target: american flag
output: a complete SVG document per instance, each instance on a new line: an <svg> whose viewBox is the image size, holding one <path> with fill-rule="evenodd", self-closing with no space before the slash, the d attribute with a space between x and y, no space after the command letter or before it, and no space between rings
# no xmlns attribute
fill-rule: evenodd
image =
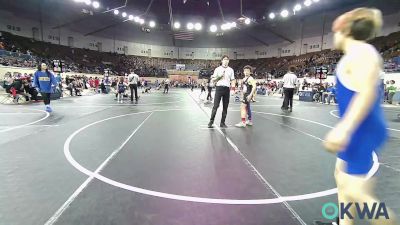
<svg viewBox="0 0 400 225"><path fill-rule="evenodd" d="M174 38L177 40L181 40L190 41L194 40L194 32L188 31L178 31L174 33Z"/></svg>

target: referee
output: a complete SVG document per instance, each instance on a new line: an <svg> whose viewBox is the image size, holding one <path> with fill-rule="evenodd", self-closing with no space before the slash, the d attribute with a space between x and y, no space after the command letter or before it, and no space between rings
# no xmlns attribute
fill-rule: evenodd
<svg viewBox="0 0 400 225"><path fill-rule="evenodd" d="M296 86L297 81L297 77L294 72L296 68L294 66L290 66L289 69L288 73L285 74L283 78L284 85L283 83L284 99L283 104L281 108L281 109L285 111L288 110L291 112L292 112L293 104L293 100L294 90Z"/></svg>
<svg viewBox="0 0 400 225"><path fill-rule="evenodd" d="M229 57L226 55L224 55L221 60L221 66L217 67L214 71L214 73L211 77L211 81L216 83L216 88L214 100L214 104L209 124L208 123L208 128L213 128L213 125L217 110L220 104L221 98L223 102L223 108L220 126L222 128L227 128L225 121L227 114L228 104L229 106L230 93L231 81L235 79L234 74L234 70L228 66L229 62Z"/></svg>
<svg viewBox="0 0 400 225"><path fill-rule="evenodd" d="M137 104L138 100L137 85L139 81L139 76L133 71L135 70L130 70L130 73L128 77L129 86L130 88L131 94L130 99L131 97L131 102L133 102L133 94L135 94L135 101Z"/></svg>

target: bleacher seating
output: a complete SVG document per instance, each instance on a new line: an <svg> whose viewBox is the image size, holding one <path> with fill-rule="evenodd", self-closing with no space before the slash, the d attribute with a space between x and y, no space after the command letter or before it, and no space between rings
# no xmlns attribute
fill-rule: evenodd
<svg viewBox="0 0 400 225"><path fill-rule="evenodd" d="M220 60L204 60L153 58L139 56L123 55L114 53L100 52L92 50L75 48L37 41L32 39L18 36L6 32L2 32L0 43L0 64L5 65L25 67L35 67L39 61L44 61L48 63L54 59L64 60L66 71L72 71L74 72L104 74L104 69L110 69L113 74L125 75L131 69L135 69L140 76L149 77L167 77L167 69L174 69L175 64L185 64L187 70L201 71L200 76L209 76L212 70L219 65ZM255 70L254 74L256 78L262 79L268 76L279 77L284 75L289 65L294 65L297 69L296 73L300 75L315 76L315 67L326 66L330 72L334 71L335 66L341 55L340 52L332 50L324 50L322 51L309 53L298 56L288 56L276 58L246 59L231 60L230 66L235 70L238 78L243 77L242 68L247 64L253 66ZM385 60L389 63L395 57L400 56L400 32L396 32L384 37L376 38L370 42L382 53Z"/></svg>

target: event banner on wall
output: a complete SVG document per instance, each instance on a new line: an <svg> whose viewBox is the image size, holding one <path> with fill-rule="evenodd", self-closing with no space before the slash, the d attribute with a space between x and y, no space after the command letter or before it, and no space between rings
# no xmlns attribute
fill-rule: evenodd
<svg viewBox="0 0 400 225"><path fill-rule="evenodd" d="M185 70L185 64L176 64L176 70Z"/></svg>
<svg viewBox="0 0 400 225"><path fill-rule="evenodd" d="M192 76L186 75L169 75L169 79L172 81L177 81L181 83L188 83L189 81L189 77L192 81L197 82L198 78L198 76L196 76L190 75Z"/></svg>

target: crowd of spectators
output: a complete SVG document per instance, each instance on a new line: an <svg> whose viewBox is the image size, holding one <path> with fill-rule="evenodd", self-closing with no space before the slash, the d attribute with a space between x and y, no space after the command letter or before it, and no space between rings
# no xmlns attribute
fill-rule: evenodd
<svg viewBox="0 0 400 225"><path fill-rule="evenodd" d="M4 78L1 82L1 88L5 89L5 92L10 94L12 96L14 103L18 103L21 97L26 101L30 101L32 100L37 101L38 99L38 93L33 84L33 75L31 74L26 74L16 73L12 74L8 72L4 75Z"/></svg>
<svg viewBox="0 0 400 225"><path fill-rule="evenodd" d="M135 69L140 76L151 77L168 77L167 70L172 69L178 64L184 64L186 70L202 71L200 74L205 77L209 76L214 68L218 66L220 62L219 60L203 60L156 58L102 52L86 49L75 48L37 41L5 32L1 32L0 41L0 65L27 67L35 67L39 61L49 63L54 59L62 60L64 64L64 70L67 72L73 72L97 74L104 74L105 69L109 69L109 73L113 75L122 75L129 73L128 69ZM230 66L236 71L236 77L243 78L242 69L245 65L251 65L255 68L254 77L260 79L277 78L283 76L286 72L287 68L291 65L296 67L296 73L300 77L317 77L317 68L324 67L328 70L328 74L334 73L336 64L342 55L339 51L331 50L323 50L323 51L307 53L299 56L291 56L256 59L245 59L231 60ZM400 55L400 32L396 32L385 37L376 38L370 42L376 46L383 56L385 60L385 69L392 71L399 71ZM399 57L397 61L395 57Z"/></svg>

